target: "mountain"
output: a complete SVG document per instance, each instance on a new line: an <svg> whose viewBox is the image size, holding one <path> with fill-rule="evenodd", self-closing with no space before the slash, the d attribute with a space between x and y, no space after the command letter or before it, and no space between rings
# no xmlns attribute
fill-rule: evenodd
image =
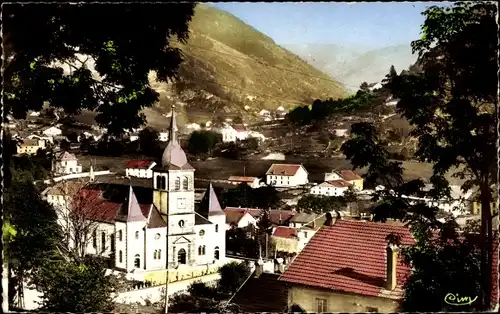
<svg viewBox="0 0 500 314"><path fill-rule="evenodd" d="M246 119L256 118L256 113L264 108L274 109L280 106L290 108L299 104L309 104L315 99L336 98L345 96L346 92L343 86L328 75L322 72L284 48L279 46L271 39L229 13L204 4L198 4L190 26L190 34L186 45L175 41L172 45L181 49L185 57L180 69L181 81L173 84L159 83L154 80L154 75L151 75L151 84L161 95L159 104L145 111L151 125L164 125L166 120L164 116L172 103L180 105L182 118L194 122L202 122L212 119L216 115L228 117L241 115ZM249 106L250 110L244 110L245 106Z"/></svg>
<svg viewBox="0 0 500 314"><path fill-rule="evenodd" d="M370 50L365 47L348 46L331 44L318 45L317 43L310 45L284 45L290 50L312 65L330 75L344 84L348 90L352 92L356 91L362 82L372 83L381 81L389 71L390 66L394 65L398 73L407 68L416 61L417 56L412 54L410 44L404 44L391 46Z"/></svg>

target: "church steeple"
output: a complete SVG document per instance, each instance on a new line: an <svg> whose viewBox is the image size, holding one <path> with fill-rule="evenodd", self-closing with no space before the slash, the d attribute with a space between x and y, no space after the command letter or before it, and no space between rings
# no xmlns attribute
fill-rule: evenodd
<svg viewBox="0 0 500 314"><path fill-rule="evenodd" d="M186 155L180 145L178 141L177 134L178 129L176 123L174 105L172 105L171 121L169 131L169 142L163 153L161 163L163 168L168 168L172 166L183 169L187 167L187 168L191 169L192 167L188 164Z"/></svg>

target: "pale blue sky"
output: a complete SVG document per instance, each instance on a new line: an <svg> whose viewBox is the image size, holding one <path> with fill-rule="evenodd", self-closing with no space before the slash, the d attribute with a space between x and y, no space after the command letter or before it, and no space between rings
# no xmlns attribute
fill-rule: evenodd
<svg viewBox="0 0 500 314"><path fill-rule="evenodd" d="M370 48L375 48L408 43L419 38L420 26L425 19L421 14L427 6L436 5L442 6L452 4L448 2L380 2L338 3L330 2L264 3L249 3L228 2L226 3L213 3L215 7L228 11L253 27L269 36L278 44L306 44L310 43L323 44L336 44L368 46Z"/></svg>

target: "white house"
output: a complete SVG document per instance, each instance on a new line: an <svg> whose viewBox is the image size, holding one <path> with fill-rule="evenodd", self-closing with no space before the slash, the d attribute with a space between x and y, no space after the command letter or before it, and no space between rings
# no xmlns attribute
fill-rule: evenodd
<svg viewBox="0 0 500 314"><path fill-rule="evenodd" d="M165 142L169 140L169 132L167 131L160 131L158 137L159 141Z"/></svg>
<svg viewBox="0 0 500 314"><path fill-rule="evenodd" d="M137 133L131 133L129 136L130 143L131 142L133 142L138 140L139 138L139 134Z"/></svg>
<svg viewBox="0 0 500 314"><path fill-rule="evenodd" d="M348 189L351 184L344 180L333 180L331 181L327 181L315 186L310 189L310 194L316 195L333 196L342 196Z"/></svg>
<svg viewBox="0 0 500 314"><path fill-rule="evenodd" d="M228 180L229 181L234 184L247 183L250 187L254 188L258 188L259 186L259 182L260 182L259 178L255 177L237 176L230 176Z"/></svg>
<svg viewBox="0 0 500 314"><path fill-rule="evenodd" d="M189 123L191 124L187 124L186 127L188 130L192 130L196 131L201 129L201 126L199 124L193 123Z"/></svg>
<svg viewBox="0 0 500 314"><path fill-rule="evenodd" d="M78 164L78 160L75 155L65 151L58 153L55 157L53 166L53 170L55 174L67 174L82 173L82 166Z"/></svg>
<svg viewBox="0 0 500 314"><path fill-rule="evenodd" d="M172 113L169 143L165 149L160 164L153 168L152 183L152 203L144 204L139 202L131 186L124 202L118 203L103 199L100 204L94 206L86 218L98 224L87 247L87 253L98 254L111 259L117 269L141 278L160 282L165 280L165 270L168 269L184 276L191 276L194 269L207 269L213 265L219 267L225 263L225 215L221 208L211 184L208 188L198 210L195 210L194 168L188 163L186 155L178 143L175 127L175 115Z"/></svg>
<svg viewBox="0 0 500 314"><path fill-rule="evenodd" d="M335 135L338 137L347 137L348 135L348 131L350 130L346 129L335 129Z"/></svg>
<svg viewBox="0 0 500 314"><path fill-rule="evenodd" d="M220 129L221 135L222 133L222 138L223 142L234 142L237 140L245 140L248 138L249 134L248 130L245 126L241 125L226 125Z"/></svg>
<svg viewBox="0 0 500 314"><path fill-rule="evenodd" d="M62 133L61 129L55 126L52 126L43 131L43 134L47 136L53 137L54 136L58 136L62 134Z"/></svg>
<svg viewBox="0 0 500 314"><path fill-rule="evenodd" d="M153 176L153 171L152 169L156 166L156 162L148 160L131 160L126 163L125 168L126 176L136 177L141 178L152 178Z"/></svg>
<svg viewBox="0 0 500 314"><path fill-rule="evenodd" d="M347 181L350 185L351 184L354 190L359 191L363 190L363 184L364 182L361 176L350 170L333 170L333 171L325 173L324 177L324 181L327 182L341 180Z"/></svg>
<svg viewBox="0 0 500 314"><path fill-rule="evenodd" d="M226 218L225 217L226 229L235 228L244 228L250 225L256 226L257 220L251 212L253 209L229 207L225 207L224 211Z"/></svg>
<svg viewBox="0 0 500 314"><path fill-rule="evenodd" d="M266 184L278 187L294 187L305 184L309 183L308 177L308 173L302 164L273 164L266 173Z"/></svg>
<svg viewBox="0 0 500 314"><path fill-rule="evenodd" d="M259 112L259 113L260 116L265 117L263 116L268 116L270 115L270 111L263 109Z"/></svg>

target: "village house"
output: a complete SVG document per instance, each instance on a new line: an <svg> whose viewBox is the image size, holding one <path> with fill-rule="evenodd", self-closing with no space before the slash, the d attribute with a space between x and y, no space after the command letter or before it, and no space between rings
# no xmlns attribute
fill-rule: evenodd
<svg viewBox="0 0 500 314"><path fill-rule="evenodd" d="M165 142L169 140L169 132L164 130L162 130L157 134L159 134L158 136L158 140L162 142Z"/></svg>
<svg viewBox="0 0 500 314"><path fill-rule="evenodd" d="M169 270L169 281L190 276L196 271L200 273L214 267L221 267L225 262L225 215L221 208L211 184L210 184L198 209L195 210L194 168L189 164L185 153L179 144L175 128L175 114L172 113L170 131L171 137L161 159L161 163L153 168L152 183L153 203L139 203L133 188L129 185L129 190L125 201L117 203L104 199L101 194L100 202L83 211L87 220L97 222L96 228L86 249L89 254L98 254L108 258L115 268L133 276L138 280L165 283L167 266Z"/></svg>
<svg viewBox="0 0 500 314"><path fill-rule="evenodd" d="M42 133L47 136L51 137L60 136L62 134L62 130L59 128L55 126L52 126L43 131Z"/></svg>
<svg viewBox="0 0 500 314"><path fill-rule="evenodd" d="M408 246L414 244L415 240L407 227L391 224L370 222L359 220L348 220L338 219L334 221L330 215L325 224L315 235L288 267L286 271L278 279L288 284L288 307L298 306L306 312L398 312L403 298L403 286L407 277L410 273L410 268L404 263L400 253L401 248L387 242L386 237L392 233L401 235L401 246Z"/></svg>
<svg viewBox="0 0 500 314"><path fill-rule="evenodd" d="M326 182L339 180L343 180L349 183L353 186L353 189L359 191L363 190L363 178L351 170L342 170L338 171L334 170L333 171L326 173L325 172L324 181Z"/></svg>
<svg viewBox="0 0 500 314"><path fill-rule="evenodd" d="M32 155L36 154L39 149L44 149L46 148L44 140L36 139L25 139L23 140L17 144L17 153L20 154L27 154Z"/></svg>
<svg viewBox="0 0 500 314"><path fill-rule="evenodd" d="M342 179L338 179L340 180L335 180L327 181L315 186L310 189L310 194L316 195L331 196L341 196L345 193L344 192L348 190L351 185L350 183Z"/></svg>
<svg viewBox="0 0 500 314"><path fill-rule="evenodd" d="M56 154L54 160L52 170L55 174L59 174L63 175L67 174L82 173L82 166L78 164L78 160L75 155L65 151Z"/></svg>
<svg viewBox="0 0 500 314"><path fill-rule="evenodd" d="M131 133L130 132L129 137L130 142L133 142L138 140L139 138L139 134L137 133Z"/></svg>
<svg viewBox="0 0 500 314"><path fill-rule="evenodd" d="M469 210L472 215L480 215L481 213L481 207L480 196L480 192L479 190L475 192L470 196L470 206ZM495 196L493 202L490 203L490 206L492 213L497 212L499 209L499 202L498 200Z"/></svg>
<svg viewBox="0 0 500 314"><path fill-rule="evenodd" d="M153 177L153 169L156 165L156 162L148 160L131 160L127 162L125 166L125 170L126 176L142 178L148 178L148 179Z"/></svg>
<svg viewBox="0 0 500 314"><path fill-rule="evenodd" d="M227 207L223 210L226 215L226 222L228 229L232 227L243 228L248 226L251 224L256 225L257 221L262 213L262 209L250 208L231 207ZM291 218L297 213L293 211L277 210L270 209L270 219L273 226L288 226Z"/></svg>
<svg viewBox="0 0 500 314"><path fill-rule="evenodd" d="M248 130L245 126L241 125L234 125L232 126L228 124L226 125L220 129L221 135L222 133L222 141L226 143L229 142L234 142L238 140L245 140L247 139L249 134Z"/></svg>
<svg viewBox="0 0 500 314"><path fill-rule="evenodd" d="M260 181L259 178L255 177L237 176L230 176L228 180L230 182L233 184L238 185L236 184L244 183L248 184L251 188L258 188L259 186Z"/></svg>
<svg viewBox="0 0 500 314"><path fill-rule="evenodd" d="M348 129L335 129L334 132L335 130L335 135L338 137L348 137L349 131Z"/></svg>
<svg viewBox="0 0 500 314"><path fill-rule="evenodd" d="M294 187L305 184L309 183L307 170L300 164L273 164L266 173L266 184L278 187Z"/></svg>

